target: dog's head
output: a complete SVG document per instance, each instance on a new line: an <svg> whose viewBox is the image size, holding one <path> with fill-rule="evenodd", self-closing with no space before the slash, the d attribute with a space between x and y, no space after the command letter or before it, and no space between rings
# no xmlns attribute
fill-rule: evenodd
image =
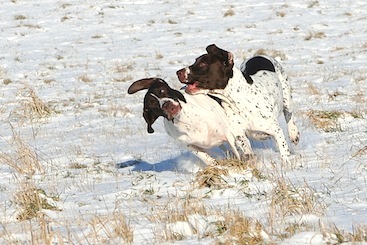
<svg viewBox="0 0 367 245"><path fill-rule="evenodd" d="M187 84L186 91L192 94L197 92L202 89L223 89L227 86L229 79L233 77L233 71L234 61L233 54L229 52L219 48L215 44L211 44L206 49L207 53L200 56L196 59L195 63L190 66L177 71L178 80L182 83Z"/></svg>
<svg viewBox="0 0 367 245"><path fill-rule="evenodd" d="M131 94L135 93L141 90L148 89L148 90L144 98L144 103L143 116L147 124L147 130L149 134L154 132L152 125L156 120L159 116L163 116L168 120L173 120L179 113L181 109L180 101L186 102L185 98L182 93L169 87L169 85L163 80L159 78L146 78L134 82L129 88L127 93Z"/></svg>

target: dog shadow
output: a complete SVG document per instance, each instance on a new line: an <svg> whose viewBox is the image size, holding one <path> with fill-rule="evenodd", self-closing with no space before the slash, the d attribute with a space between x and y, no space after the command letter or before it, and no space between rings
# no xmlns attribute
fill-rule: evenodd
<svg viewBox="0 0 367 245"><path fill-rule="evenodd" d="M130 171L141 172L151 171L156 172L164 172L171 171L169 172L190 173L195 173L200 169L205 168L205 164L203 163L195 156L190 152L184 152L176 157L165 159L161 161L154 163L139 159L132 159L125 161L117 163L116 166L117 169L122 169L129 168ZM268 149L277 150L273 141L271 140L258 141L250 140L253 149ZM211 151L211 155L217 159L221 159L226 156L221 150L216 148Z"/></svg>
<svg viewBox="0 0 367 245"><path fill-rule="evenodd" d="M176 157L165 159L158 162L154 163L139 159L132 159L117 163L116 166L117 169L122 169L129 168L130 171L139 172L144 172L151 171L160 173L161 172L177 172L186 174L191 173L195 173L200 169L205 168L205 164L203 163L195 156L190 152L184 152ZM273 142L271 140L259 141L254 141L250 140L252 145L253 149L271 149L275 150ZM225 153L219 149L215 148L210 153L214 158L219 159L226 157Z"/></svg>
<svg viewBox="0 0 367 245"><path fill-rule="evenodd" d="M135 160L130 160L119 163L116 164L116 167L121 169L122 168L130 167L133 166L132 171L153 171L157 172L172 171L175 169L176 165L174 161L174 159L169 159L156 163L150 163L146 161L141 160L137 160L133 159Z"/></svg>
<svg viewBox="0 0 367 245"><path fill-rule="evenodd" d="M161 172L172 171L170 172L191 173L197 171L197 169L203 167L199 160L189 152L185 152L173 158L165 159L159 162L155 163L151 163L143 160L137 159L133 159L121 162L116 164L116 168L121 169L132 167L129 171L143 172L148 171Z"/></svg>

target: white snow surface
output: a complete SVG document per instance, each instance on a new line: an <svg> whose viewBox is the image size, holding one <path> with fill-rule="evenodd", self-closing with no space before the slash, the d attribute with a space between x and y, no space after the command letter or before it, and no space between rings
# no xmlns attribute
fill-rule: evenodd
<svg viewBox="0 0 367 245"><path fill-rule="evenodd" d="M190 244L213 244L226 238L220 234L212 235L213 224L224 220L212 214L207 216L192 213L187 219L172 223L154 216L163 216L169 205L181 199L200 198L210 209L239 210L247 217L258 221L262 224L264 240L284 244L313 244L336 243L331 231L323 227L335 226L340 230L352 233L355 226L367 226L367 31L366 0L349 1L345 0L302 1L290 0L237 1L217 0L207 1L137 0L89 1L13 0L1 0L0 5L0 87L0 243L30 244L36 239L32 232L42 228L41 222L16 220L20 210L14 196L22 189L22 183L30 181L50 197L58 196L52 201L58 210L43 209L51 243L90 244L120 244L128 241L113 232L114 213L122 214L133 233L132 244L154 244L167 243ZM166 134L161 119L154 124L155 134L148 134L142 114L144 91L128 96L127 89L133 81L147 77L162 77L176 90L182 87L176 76L176 71L194 62L195 58L204 53L206 46L213 43L234 53L236 66L262 49L276 57L289 74L295 107L296 122L302 136L299 145L293 147L293 166L282 168L277 151L272 142L252 142L263 178L258 179L247 172L231 172L223 177L228 183L227 188L215 189L194 187L195 174L203 168L196 158ZM284 178L296 189L310 189L324 211L294 214L271 223L269 219L272 194L278 178ZM26 174L10 163L9 155L17 165L21 162L17 138L35 155L41 166L34 173ZM327 132L313 123L309 113L313 111L336 111L342 114L335 122L335 127ZM37 97L51 108L52 114L40 118L33 117L26 107L31 89ZM290 224L297 224L303 228L283 239L277 233ZM167 231L174 233L176 239L165 238Z"/></svg>

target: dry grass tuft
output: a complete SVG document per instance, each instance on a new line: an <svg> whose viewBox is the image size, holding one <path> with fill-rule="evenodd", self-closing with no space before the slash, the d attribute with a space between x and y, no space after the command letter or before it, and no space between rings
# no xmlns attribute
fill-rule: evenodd
<svg viewBox="0 0 367 245"><path fill-rule="evenodd" d="M92 228L91 233L87 236L94 237L95 243L108 244L112 241L117 241L117 239L122 239L123 243L121 244L131 244L134 239L134 231L126 217L121 210L115 210L112 215L97 215L91 220L90 224Z"/></svg>
<svg viewBox="0 0 367 245"><path fill-rule="evenodd" d="M354 242L367 242L367 225L365 224L363 225L355 225L353 226L353 230L351 234L349 234L349 241Z"/></svg>
<svg viewBox="0 0 367 245"><path fill-rule="evenodd" d="M20 14L16 15L14 17L15 20L24 20L28 18L24 15Z"/></svg>
<svg viewBox="0 0 367 245"><path fill-rule="evenodd" d="M217 238L219 234L223 239L218 239L215 244L222 244L226 245L235 244L246 244L251 245L264 243L264 239L262 235L263 230L261 224L257 221L251 219L247 217L240 211L228 210L221 214L225 219L216 223L217 229L218 234L214 234Z"/></svg>
<svg viewBox="0 0 367 245"><path fill-rule="evenodd" d="M27 144L19 136L13 128L13 140L11 153L0 153L0 160L7 165L11 167L16 171L17 179L25 179L26 181L19 183L19 191L14 194L14 203L20 207L21 209L20 213L17 218L19 220L28 220L39 216L37 216L42 209L57 210L56 206L49 204L48 199L52 198L55 202L58 197L51 197L46 194L44 190L36 187L32 180L33 174L38 173L42 174L45 172L36 152Z"/></svg>
<svg viewBox="0 0 367 245"><path fill-rule="evenodd" d="M326 38L326 34L323 32L309 32L307 36L303 39L306 41L308 41L312 39L321 39Z"/></svg>
<svg viewBox="0 0 367 245"><path fill-rule="evenodd" d="M331 225L323 230L324 236L329 236L333 237L333 244L355 243L363 243L367 242L367 224L353 225L352 230L352 232L341 230L334 224L331 224Z"/></svg>
<svg viewBox="0 0 367 245"><path fill-rule="evenodd" d="M116 212L118 213L114 213L113 218L113 223L114 225L113 230L115 235L122 238L125 242L129 243L133 242L134 235L133 234L133 230L125 216L120 212Z"/></svg>
<svg viewBox="0 0 367 245"><path fill-rule="evenodd" d="M27 86L25 87L24 87L22 91L22 96L26 97L25 98L25 99L22 103L22 107L23 112L22 115L17 115L25 118L33 119L36 118L43 118L47 117L52 114L52 109L45 103L41 100L37 94L31 87Z"/></svg>
<svg viewBox="0 0 367 245"><path fill-rule="evenodd" d="M285 17L286 13L281 11L277 11L276 14L278 17L283 17L281 18Z"/></svg>
<svg viewBox="0 0 367 245"><path fill-rule="evenodd" d="M3 82L4 85L7 85L12 83L13 81L10 79L4 79Z"/></svg>
<svg viewBox="0 0 367 245"><path fill-rule="evenodd" d="M263 234L262 225L258 222L245 216L241 211L235 211L231 209L221 210L203 204L202 199L198 198L192 198L188 197L181 199L174 199L160 205L155 205L155 209L149 217L149 220L156 223L165 225L162 231L157 233L157 239L160 241L175 241L184 239L187 232L191 236L195 234L199 237L203 236L205 237L209 236L217 239L215 244L258 244L263 242ZM197 217L201 217L200 220L205 220L208 222L204 227L202 223L197 223ZM187 231L179 231L174 227L185 227Z"/></svg>
<svg viewBox="0 0 367 245"><path fill-rule="evenodd" d="M235 14L235 10L234 12L233 8L228 9L224 14L223 17L234 16Z"/></svg>
<svg viewBox="0 0 367 245"><path fill-rule="evenodd" d="M134 69L135 63L133 62L128 62L130 63L122 64L118 63L116 64L113 72L116 74L118 74L118 77L113 76L113 81L118 82L125 82L129 81L129 82L133 80L133 78L130 74Z"/></svg>
<svg viewBox="0 0 367 245"><path fill-rule="evenodd" d="M235 158L229 158L225 159L217 160L217 165L222 167L229 168L235 170L242 171L250 169L256 164L256 159L251 159L247 161L239 160Z"/></svg>
<svg viewBox="0 0 367 245"><path fill-rule="evenodd" d="M164 58L164 57L161 53L157 52L156 53L156 57L154 57L158 60Z"/></svg>
<svg viewBox="0 0 367 245"><path fill-rule="evenodd" d="M16 193L14 197L14 203L20 207L20 212L16 218L21 221L25 220L29 220L36 217L39 217L40 213L39 213L42 209L61 211L54 205L49 203L49 199L57 200L57 198L48 196L44 190L35 187L33 183L28 181L21 184L20 187L21 190Z"/></svg>
<svg viewBox="0 0 367 245"><path fill-rule="evenodd" d="M150 221L164 226L157 230L156 236L157 240L162 241L173 241L182 240L185 236L188 231L190 236L197 233L197 232L194 226L198 224L190 224L189 222L190 216L194 215L198 215L202 217L206 217L211 211L208 207L203 204L202 199L188 196L184 198L171 199L167 202L159 204L155 204L151 214L147 217ZM175 229L175 223L179 226L183 224L187 231Z"/></svg>
<svg viewBox="0 0 367 245"><path fill-rule="evenodd" d="M256 161L255 159L251 159L248 161L239 160L232 158L217 160L217 164L214 166L208 166L202 170L197 173L195 177L195 183L198 188L205 188L203 187L214 189L222 189L230 187L223 176L228 176L230 172L244 173L245 172L251 172L252 176L258 179L264 179L264 177L259 170L255 167Z"/></svg>
<svg viewBox="0 0 367 245"><path fill-rule="evenodd" d="M319 1L311 1L309 2L307 7L310 8L317 7L315 6L320 6Z"/></svg>
<svg viewBox="0 0 367 245"><path fill-rule="evenodd" d="M92 78L87 74L84 74L78 77L78 81L86 83L88 83L92 82Z"/></svg>
<svg viewBox="0 0 367 245"><path fill-rule="evenodd" d="M183 221L188 221L188 217L193 214L198 214L206 216L208 213L207 207L203 204L202 199L188 196L182 199L174 199L170 200L162 205L155 205L155 210L148 218L150 221L158 223L173 223Z"/></svg>
<svg viewBox="0 0 367 245"><path fill-rule="evenodd" d="M352 155L352 158L359 156L360 156L367 153L367 146L365 146L363 147L357 151L357 152Z"/></svg>
<svg viewBox="0 0 367 245"><path fill-rule="evenodd" d="M282 60L287 60L286 54L284 52L276 50L262 49L257 50L254 54L255 55L264 55L276 58L277 57L278 57Z"/></svg>
<svg viewBox="0 0 367 245"><path fill-rule="evenodd" d="M276 185L271 195L271 202L270 206L271 210L269 220L271 224L277 224L277 221L285 219L285 217L289 216L311 214L321 215L324 211L324 207L319 201L315 191L306 182L304 187L295 187L292 183L288 183L284 177L281 177L276 180Z"/></svg>
<svg viewBox="0 0 367 245"><path fill-rule="evenodd" d="M332 132L341 131L341 128L339 122L338 124L338 120L343 114L344 113L337 111L325 111L315 110L311 110L306 113L312 124L316 126L317 128L321 129L326 132Z"/></svg>
<svg viewBox="0 0 367 245"><path fill-rule="evenodd" d="M315 85L311 83L307 83L307 88L310 94L313 95L320 95L321 93L317 87L316 85L315 87Z"/></svg>
<svg viewBox="0 0 367 245"><path fill-rule="evenodd" d="M326 132L335 132L340 131L342 130L339 122L337 121L341 118L348 116L358 119L362 119L364 117L363 116L362 112L354 111L347 112L341 111L334 111L336 110L331 111L311 110L309 110L306 114L307 116L310 120L312 124Z"/></svg>
<svg viewBox="0 0 367 245"><path fill-rule="evenodd" d="M268 218L268 224L267 228L272 234L280 239L288 238L301 231L314 231L317 229L314 224L309 223L298 220L294 222L294 217L300 217L307 214L321 216L324 214L325 206L319 200L317 193L306 182L304 187L297 187L288 181L284 177L280 177L276 182L276 186L270 194L271 201L270 204L270 210Z"/></svg>
<svg viewBox="0 0 367 245"><path fill-rule="evenodd" d="M69 166L69 168L74 169L83 169L87 168L87 165L79 163L71 163Z"/></svg>
<svg viewBox="0 0 367 245"><path fill-rule="evenodd" d="M126 73L132 71L134 69L135 63L133 62L129 63L123 64L116 64L114 73Z"/></svg>
<svg viewBox="0 0 367 245"><path fill-rule="evenodd" d="M168 22L170 24L177 24L179 23L175 20L169 19Z"/></svg>
<svg viewBox="0 0 367 245"><path fill-rule="evenodd" d="M228 170L217 166L209 166L204 169L198 172L195 177L195 181L198 187L201 188L206 187L214 189L222 189L228 187L228 183L224 180L222 176L224 176L228 175Z"/></svg>
<svg viewBox="0 0 367 245"><path fill-rule="evenodd" d="M17 133L13 129L13 149L12 153L0 153L0 160L4 163L13 168L16 172L21 174L27 176L27 178L31 178L36 172L44 173L43 167L38 158L38 156L29 145L24 142Z"/></svg>

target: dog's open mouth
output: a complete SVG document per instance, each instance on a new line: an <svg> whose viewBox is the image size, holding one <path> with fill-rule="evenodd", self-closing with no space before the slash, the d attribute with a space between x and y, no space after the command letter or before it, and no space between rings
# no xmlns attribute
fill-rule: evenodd
<svg viewBox="0 0 367 245"><path fill-rule="evenodd" d="M171 120L177 116L181 110L181 106L178 102L177 104L170 101L165 101L162 106L162 110L164 111L166 115L168 120Z"/></svg>
<svg viewBox="0 0 367 245"><path fill-rule="evenodd" d="M197 85L198 85L198 82L196 81L192 83L186 83L186 86L185 91L190 94L193 94L199 91L199 89Z"/></svg>

